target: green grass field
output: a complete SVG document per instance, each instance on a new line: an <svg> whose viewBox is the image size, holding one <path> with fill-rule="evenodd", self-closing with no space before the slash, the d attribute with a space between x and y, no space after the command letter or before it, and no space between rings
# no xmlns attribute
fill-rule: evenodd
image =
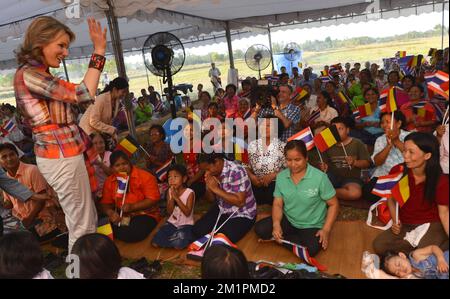
<svg viewBox="0 0 450 299"><path fill-rule="evenodd" d="M375 62L382 65L382 59L388 57L393 57L396 52L400 50L405 51L409 54L427 54L430 47L440 48L441 42L441 36L423 38L406 41L374 44L349 48L341 48L318 52L303 52L304 63L312 67L316 73L323 68L324 65L329 64L351 62L351 63L358 62L364 63L366 61ZM209 64L200 64L185 66L179 73L174 76L174 84L186 83L190 83L194 85L194 93L190 96L195 98L196 88L197 84L203 83L207 91L212 91L212 87L208 77ZM127 74L130 78L130 91L134 91L136 95L140 95L140 89L144 88L148 85L145 71L143 67L140 71L131 71ZM236 60L235 65L241 78L249 76L257 76L257 71L250 70L243 60ZM12 88L0 90L0 103L10 103L16 105ZM228 62L217 62L216 65L221 70L223 82L227 82L227 78ZM160 90L160 78L156 77L149 73L149 84L155 86L156 90ZM448 46L449 42L448 34L446 35L443 44ZM75 82L81 80L81 78L70 78ZM270 67L262 73L270 73ZM110 74L109 78L113 78L118 74Z"/></svg>

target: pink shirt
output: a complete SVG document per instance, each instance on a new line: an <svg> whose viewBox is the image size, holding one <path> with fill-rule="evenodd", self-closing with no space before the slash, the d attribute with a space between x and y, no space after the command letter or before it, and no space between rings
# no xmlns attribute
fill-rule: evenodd
<svg viewBox="0 0 450 299"><path fill-rule="evenodd" d="M239 97L236 95L232 97L234 98L229 99L231 98L226 97L223 99L225 110L226 118L233 118L237 115L239 105L238 107Z"/></svg>
<svg viewBox="0 0 450 299"><path fill-rule="evenodd" d="M171 215L167 221L177 227L179 227L185 225L192 225L194 224L193 211L195 209L192 209L191 214L188 216L185 215L177 205L175 205L174 209ZM180 200L186 205L190 194L195 192L191 189L187 187L186 189L180 197ZM194 201L195 199L195 194L194 196Z"/></svg>

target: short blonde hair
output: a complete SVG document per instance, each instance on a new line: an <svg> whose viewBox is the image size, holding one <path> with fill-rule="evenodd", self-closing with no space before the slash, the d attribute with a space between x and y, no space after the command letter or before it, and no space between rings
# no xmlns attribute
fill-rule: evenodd
<svg viewBox="0 0 450 299"><path fill-rule="evenodd" d="M19 65L26 63L29 59L33 59L42 62L43 58L42 47L52 42L57 35L62 31L68 34L71 43L75 40L75 35L69 27L54 18L46 16L42 16L35 19L29 26L24 36L24 40L22 44L16 52L16 58Z"/></svg>

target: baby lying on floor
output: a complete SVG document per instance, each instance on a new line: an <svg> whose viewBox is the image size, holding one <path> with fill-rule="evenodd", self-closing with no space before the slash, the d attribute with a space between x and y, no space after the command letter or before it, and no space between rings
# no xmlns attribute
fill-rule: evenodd
<svg viewBox="0 0 450 299"><path fill-rule="evenodd" d="M391 253L384 256L379 264L379 259L377 255L364 252L362 263L362 270L368 278L377 279L407 278L444 279L449 279L448 267L449 259L449 254L448 250L444 252L437 246L432 245L415 250L408 256L403 253L393 254Z"/></svg>
<svg viewBox="0 0 450 299"><path fill-rule="evenodd" d="M426 247L414 250L407 256L401 252L397 254L388 254L382 258L381 264L381 268L387 273L401 278L405 278L412 274L419 278L432 279L449 279L449 250L444 252L437 246L431 245Z"/></svg>

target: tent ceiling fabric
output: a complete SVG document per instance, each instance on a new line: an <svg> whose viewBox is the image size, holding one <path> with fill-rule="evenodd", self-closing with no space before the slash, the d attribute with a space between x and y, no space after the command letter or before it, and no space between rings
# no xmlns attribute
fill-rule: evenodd
<svg viewBox="0 0 450 299"><path fill-rule="evenodd" d="M205 39L205 37L219 35L222 42L225 22L230 20L230 27L236 35L241 31L243 36L249 36L249 29L255 34L264 32L260 27L275 26L295 23L302 27L320 26L363 21L367 21L366 10L384 11L380 17L387 18L407 15L428 11L441 11L442 5L422 6L431 3L448 2L448 0L381 0L375 5L369 1L361 0L338 0L328 1L306 0L144 0L112 0L118 19L123 50L141 49L145 40L150 34L161 31L170 31L184 41ZM69 59L90 55L92 49L85 20L87 16L92 16L101 21L103 26L107 26L104 10L108 8L107 0L2 0L2 13L0 17L0 69L15 67L14 55L13 51L20 45L23 34L34 16L42 14L53 16L68 25L76 35L76 41L71 45ZM80 18L68 17L67 11L74 12L67 5L76 1L80 4ZM207 38L208 41L217 42L220 40ZM110 43L107 52L113 51ZM188 46L198 46L198 44L189 44ZM351 18L340 18L351 16Z"/></svg>

